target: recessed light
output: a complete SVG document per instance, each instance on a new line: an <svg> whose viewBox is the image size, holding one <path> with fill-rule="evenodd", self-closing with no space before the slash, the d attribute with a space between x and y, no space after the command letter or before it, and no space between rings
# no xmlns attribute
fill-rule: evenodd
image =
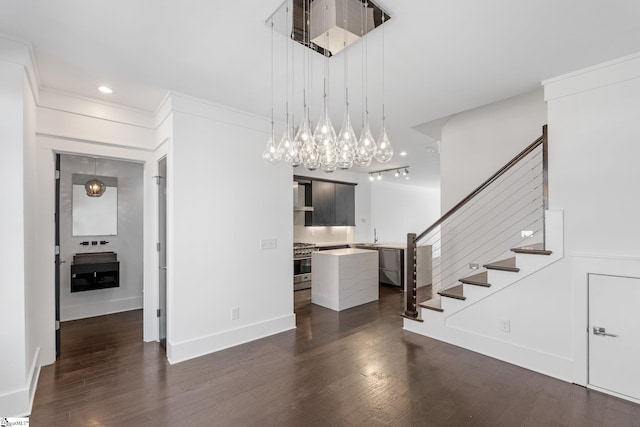
<svg viewBox="0 0 640 427"><path fill-rule="evenodd" d="M405 151L401 151L400 154L400 156L406 156L407 154L407 152Z"/></svg>
<svg viewBox="0 0 640 427"><path fill-rule="evenodd" d="M110 88L106 86L102 86L98 87L98 90L103 93L108 94L112 94L113 92L114 91Z"/></svg>

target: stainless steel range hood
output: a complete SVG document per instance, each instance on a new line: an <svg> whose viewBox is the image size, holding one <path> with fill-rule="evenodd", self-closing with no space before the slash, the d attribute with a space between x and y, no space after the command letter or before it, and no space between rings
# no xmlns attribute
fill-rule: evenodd
<svg viewBox="0 0 640 427"><path fill-rule="evenodd" d="M302 181L293 181L293 202L294 212L310 212L315 209L311 206L305 206L305 184L310 184L310 181L306 182Z"/></svg>

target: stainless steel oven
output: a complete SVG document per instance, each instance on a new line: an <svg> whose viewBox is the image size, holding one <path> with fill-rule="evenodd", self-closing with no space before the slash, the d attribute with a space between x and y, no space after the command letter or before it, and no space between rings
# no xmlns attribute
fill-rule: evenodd
<svg viewBox="0 0 640 427"><path fill-rule="evenodd" d="M294 283L294 290L299 290L311 288L312 260L312 253L317 249L313 243L294 243L293 263Z"/></svg>

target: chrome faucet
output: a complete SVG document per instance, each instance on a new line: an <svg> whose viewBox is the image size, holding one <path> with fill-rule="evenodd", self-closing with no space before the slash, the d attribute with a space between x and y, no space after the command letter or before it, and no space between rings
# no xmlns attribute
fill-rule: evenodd
<svg viewBox="0 0 640 427"><path fill-rule="evenodd" d="M375 227L374 229L374 244L376 244L378 240L377 231Z"/></svg>

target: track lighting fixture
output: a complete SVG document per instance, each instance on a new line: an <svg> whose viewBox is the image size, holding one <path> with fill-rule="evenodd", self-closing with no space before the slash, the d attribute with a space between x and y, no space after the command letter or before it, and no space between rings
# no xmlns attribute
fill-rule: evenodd
<svg viewBox="0 0 640 427"><path fill-rule="evenodd" d="M406 178L404 179L409 179L408 175L409 173L409 166L400 166L402 167L381 170L375 171L369 173L369 180L371 181L378 180L382 180L382 174L386 172L394 172L394 176L398 178L401 174Z"/></svg>

